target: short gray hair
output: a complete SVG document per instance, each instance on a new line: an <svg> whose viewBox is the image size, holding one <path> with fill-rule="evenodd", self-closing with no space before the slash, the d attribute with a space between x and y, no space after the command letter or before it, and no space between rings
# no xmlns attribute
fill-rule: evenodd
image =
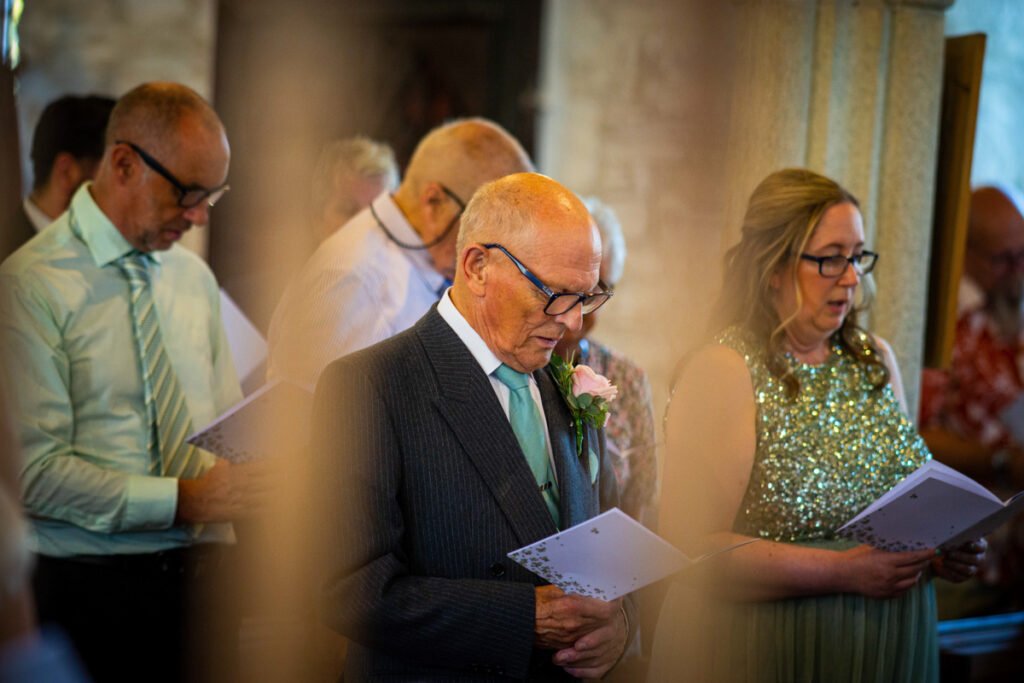
<svg viewBox="0 0 1024 683"><path fill-rule="evenodd" d="M347 172L366 179L380 178L386 180L386 186L389 191L394 191L398 187L399 179L398 168L393 150L389 145L360 135L331 141L322 150L315 166L311 183L312 202L315 215L319 215L335 191L337 174Z"/></svg>
<svg viewBox="0 0 1024 683"><path fill-rule="evenodd" d="M126 140L145 147L150 153L162 155L168 152L178 144L181 122L191 116L209 132L223 135L223 126L215 111L198 93L185 85L169 82L150 82L135 87L119 99L111 112L105 135L105 145L109 147L119 140Z"/></svg>
<svg viewBox="0 0 1024 683"><path fill-rule="evenodd" d="M535 220L533 208L533 197L524 196L520 188L509 188L492 181L484 185L473 194L461 218L456 248L456 253L460 254L467 245L474 242L500 241L503 245L511 247L521 241L519 236L531 232Z"/></svg>
<svg viewBox="0 0 1024 683"><path fill-rule="evenodd" d="M626 244L618 216L612 208L596 197L590 196L581 198L598 229L601 237L602 247L602 263L608 263L608 269L604 284L615 285L621 278L627 253Z"/></svg>

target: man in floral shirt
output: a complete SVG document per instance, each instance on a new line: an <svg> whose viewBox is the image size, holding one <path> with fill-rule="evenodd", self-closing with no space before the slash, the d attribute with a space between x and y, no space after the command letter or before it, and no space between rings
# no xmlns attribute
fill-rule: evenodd
<svg viewBox="0 0 1024 683"><path fill-rule="evenodd" d="M983 187L972 192L968 241L958 301L959 312L951 367L946 370L927 369L923 372L920 430L936 458L1006 495L1024 486L1024 444L1017 435L1024 433L1024 268L1024 213L1017 193L1010 188ZM1024 566L1024 525L1018 521L1002 529L992 541L983 581L1016 594L1012 579ZM992 599L1001 602L1015 598L1002 592Z"/></svg>
<svg viewBox="0 0 1024 683"><path fill-rule="evenodd" d="M1003 414L1024 392L1024 320L1022 316L1022 294L1024 290L1024 218L1008 191L993 187L982 187L972 194L968 243L959 295L959 313L951 368L946 371L926 370L923 379L921 415L921 429L936 457L973 476L991 480L1014 462L1021 445L1013 438L1013 418Z"/></svg>

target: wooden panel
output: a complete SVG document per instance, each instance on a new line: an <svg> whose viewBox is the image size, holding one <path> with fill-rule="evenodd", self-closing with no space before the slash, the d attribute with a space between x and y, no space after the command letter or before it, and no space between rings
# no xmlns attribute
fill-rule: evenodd
<svg viewBox="0 0 1024 683"><path fill-rule="evenodd" d="M965 250L970 197L970 182L975 132L986 38L983 33L947 38L937 174L924 357L924 366L944 369L950 365L957 318L957 296Z"/></svg>

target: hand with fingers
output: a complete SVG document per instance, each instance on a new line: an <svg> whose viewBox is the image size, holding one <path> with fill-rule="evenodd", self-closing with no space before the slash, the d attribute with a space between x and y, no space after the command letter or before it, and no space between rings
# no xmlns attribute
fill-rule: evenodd
<svg viewBox="0 0 1024 683"><path fill-rule="evenodd" d="M621 599L607 602L598 599L566 594L555 586L536 587L535 645L540 648L557 650L552 661L576 678L600 678L616 664L625 648L628 632Z"/></svg>
<svg viewBox="0 0 1024 683"><path fill-rule="evenodd" d="M899 552L893 552L882 550L866 545L861 545L843 552L843 562L848 590L872 598L890 598L897 597L913 587L920 579L923 572L937 555L933 549Z"/></svg>
<svg viewBox="0 0 1024 683"><path fill-rule="evenodd" d="M949 581L959 583L973 577L978 573L980 565L984 560L988 545L984 537L966 543L956 548L944 552L937 557L933 558L931 563L935 575Z"/></svg>
<svg viewBox="0 0 1024 683"><path fill-rule="evenodd" d="M268 463L259 461L235 465L219 457L213 467L196 479L178 479L178 501L176 515L176 523L201 523L224 522L252 517L263 508L273 485L271 472Z"/></svg>

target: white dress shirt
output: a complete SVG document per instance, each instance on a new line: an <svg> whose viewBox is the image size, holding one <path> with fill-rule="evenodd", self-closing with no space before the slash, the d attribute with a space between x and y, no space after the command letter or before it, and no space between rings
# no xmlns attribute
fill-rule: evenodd
<svg viewBox="0 0 1024 683"><path fill-rule="evenodd" d="M323 242L287 288L273 315L269 331L268 379L287 379L303 385L314 385L323 369L333 360L386 339L412 326L437 300L446 279L434 269L431 258L425 249L409 249L399 246L388 234L404 244L422 245L422 241L391 197L385 193L377 198L368 209L361 212Z"/></svg>
<svg viewBox="0 0 1024 683"><path fill-rule="evenodd" d="M502 362L491 350L477 332L457 309L451 300L450 289L445 291L438 303L438 312L469 350L487 376L507 418L509 418L510 389L493 374ZM550 437L538 385L532 373L527 373L531 396L538 410L544 427L546 448L552 474L557 486L557 469L554 463Z"/></svg>
<svg viewBox="0 0 1024 683"><path fill-rule="evenodd" d="M36 232L40 232L55 220L46 215L27 195L23 200L23 208L25 213Z"/></svg>

